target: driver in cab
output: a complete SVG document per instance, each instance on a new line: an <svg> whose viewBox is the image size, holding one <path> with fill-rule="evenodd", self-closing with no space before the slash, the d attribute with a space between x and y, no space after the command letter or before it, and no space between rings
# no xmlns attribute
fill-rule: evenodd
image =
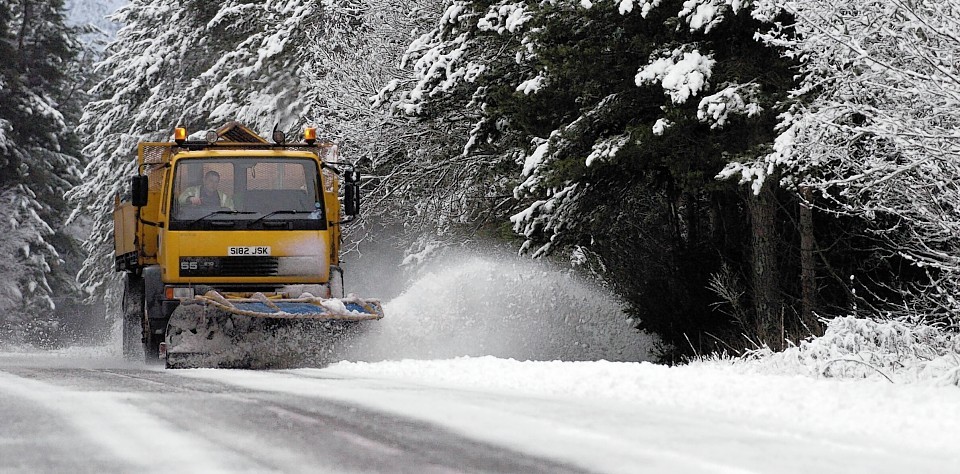
<svg viewBox="0 0 960 474"><path fill-rule="evenodd" d="M202 184L188 187L179 195L178 200L181 205L185 205L194 206L200 208L209 208L213 209L222 208L234 209L234 204L232 198L218 189L220 180L220 174L212 170L207 172L204 176Z"/></svg>

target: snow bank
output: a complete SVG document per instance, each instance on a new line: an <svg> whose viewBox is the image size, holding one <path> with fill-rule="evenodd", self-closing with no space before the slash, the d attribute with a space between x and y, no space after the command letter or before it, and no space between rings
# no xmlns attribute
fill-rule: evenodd
<svg viewBox="0 0 960 474"><path fill-rule="evenodd" d="M937 385L960 386L960 336L932 326L895 321L880 321L847 317L830 320L823 336L810 339L779 353L766 350L752 352L743 358L725 362L747 372L803 375L816 377L876 379L899 383L920 383Z"/></svg>
<svg viewBox="0 0 960 474"><path fill-rule="evenodd" d="M867 380L832 380L739 373L730 366L688 366L672 368L645 363L605 362L532 362L483 357L430 361L409 360L374 363L340 363L324 369L301 369L275 372L231 371L202 369L177 371L177 375L218 381L247 389L332 400L425 421L471 438L575 465L591 472L627 473L648 472L691 473L795 473L832 472L877 474L882 473L959 472L960 462L960 392L953 388L899 385Z"/></svg>
<svg viewBox="0 0 960 474"><path fill-rule="evenodd" d="M960 440L960 392L951 387L907 386L872 380L815 380L807 377L740 373L736 366L717 363L670 367L648 363L599 362L528 362L482 357L432 361L342 362L323 370L323 374L341 377L393 380L451 389L488 392L502 396L523 396L580 402L598 406L630 406L656 411L656 406L671 411L678 410L694 417L721 416L749 423L823 435L853 436L882 439L919 448L952 450Z"/></svg>

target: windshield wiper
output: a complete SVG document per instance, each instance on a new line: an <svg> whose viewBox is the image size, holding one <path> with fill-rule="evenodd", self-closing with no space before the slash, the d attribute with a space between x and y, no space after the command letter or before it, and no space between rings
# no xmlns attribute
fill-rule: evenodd
<svg viewBox="0 0 960 474"><path fill-rule="evenodd" d="M188 225L193 225L214 215L223 214L233 214L231 215L240 214L253 214L257 212L253 211L246 211L224 210L217 210L209 213L201 217L190 222Z"/></svg>
<svg viewBox="0 0 960 474"><path fill-rule="evenodd" d="M250 227L270 216L281 214L299 214L303 213L310 214L316 211L312 210L309 211L305 210L276 210L268 213L248 223L247 226Z"/></svg>

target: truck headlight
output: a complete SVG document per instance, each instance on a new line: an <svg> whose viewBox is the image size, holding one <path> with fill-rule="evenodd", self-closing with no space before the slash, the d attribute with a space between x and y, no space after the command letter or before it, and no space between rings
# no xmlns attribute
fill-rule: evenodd
<svg viewBox="0 0 960 474"><path fill-rule="evenodd" d="M195 296L193 287L173 287L172 290L172 295L173 299L190 299Z"/></svg>

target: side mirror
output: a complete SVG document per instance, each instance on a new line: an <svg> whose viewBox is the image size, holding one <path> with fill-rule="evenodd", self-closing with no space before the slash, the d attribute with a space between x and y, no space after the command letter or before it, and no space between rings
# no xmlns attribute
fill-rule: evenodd
<svg viewBox="0 0 960 474"><path fill-rule="evenodd" d="M345 172L344 178L345 182L344 191L344 213L349 216L355 216L359 214L361 202L359 188L360 174L355 170L350 170Z"/></svg>
<svg viewBox="0 0 960 474"><path fill-rule="evenodd" d="M148 194L149 188L148 177L145 175L138 175L131 178L131 196L132 204L136 207L142 207L147 205L148 201Z"/></svg>

